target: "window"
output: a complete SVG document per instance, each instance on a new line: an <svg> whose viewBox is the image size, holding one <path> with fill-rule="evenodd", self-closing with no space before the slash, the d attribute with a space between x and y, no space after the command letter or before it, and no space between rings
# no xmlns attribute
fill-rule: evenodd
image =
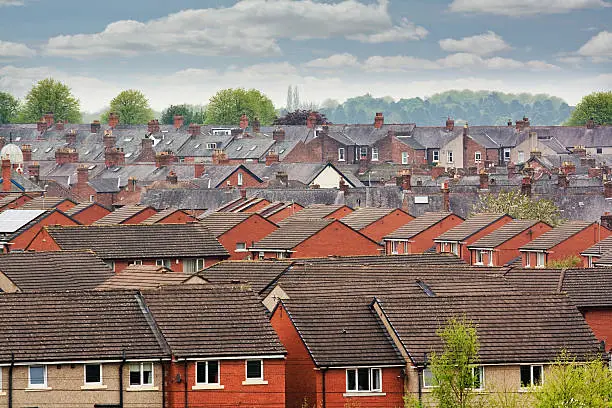
<svg viewBox="0 0 612 408"><path fill-rule="evenodd" d="M593 268L593 257L591 256L589 256L587 257L588 261L588 268Z"/></svg>
<svg viewBox="0 0 612 408"><path fill-rule="evenodd" d="M244 242L237 242L236 245L236 252L241 251L246 251L246 243Z"/></svg>
<svg viewBox="0 0 612 408"><path fill-rule="evenodd" d="M489 266L494 266L493 259L493 251L488 251L489 261Z"/></svg>
<svg viewBox="0 0 612 408"><path fill-rule="evenodd" d="M472 372L473 384L472 388L480 390L484 389L484 367L482 366L478 366L476 367L472 367Z"/></svg>
<svg viewBox="0 0 612 408"><path fill-rule="evenodd" d="M537 252L539 253L536 253L536 267L539 268L544 268L545 266L545 253L541 252Z"/></svg>
<svg viewBox="0 0 612 408"><path fill-rule="evenodd" d="M237 176L237 184L238 186L242 186L243 184L243 175L242 173L238 173Z"/></svg>
<svg viewBox="0 0 612 408"><path fill-rule="evenodd" d="M115 272L115 262L113 261L105 261L105 262L110 269L114 272Z"/></svg>
<svg viewBox="0 0 612 408"><path fill-rule="evenodd" d="M217 148L217 144L215 143L207 143L206 146L206 148L210 150L215 149Z"/></svg>
<svg viewBox="0 0 612 408"><path fill-rule="evenodd" d="M363 159L367 158L368 154L368 150L367 146L361 146L360 149L360 158Z"/></svg>
<svg viewBox="0 0 612 408"><path fill-rule="evenodd" d="M484 261L484 251L480 250L476 250L476 262L474 262L478 265L483 265Z"/></svg>
<svg viewBox="0 0 612 408"><path fill-rule="evenodd" d="M430 388L434 387L434 379L433 374L430 368L425 368L422 373L423 373L423 387L426 388Z"/></svg>
<svg viewBox="0 0 612 408"><path fill-rule="evenodd" d="M143 264L142 260L135 260L131 262L130 265L141 265Z"/></svg>
<svg viewBox="0 0 612 408"><path fill-rule="evenodd" d="M346 369L346 376L347 392L382 392L382 387L381 368L359 368L357 369Z"/></svg>
<svg viewBox="0 0 612 408"><path fill-rule="evenodd" d="M281 252L283 251L277 253L277 259L285 259L286 257L286 256L285 252Z"/></svg>
<svg viewBox="0 0 612 408"><path fill-rule="evenodd" d="M525 155L523 151L518 151L518 163L523 163L525 160Z"/></svg>
<svg viewBox="0 0 612 408"><path fill-rule="evenodd" d="M401 155L401 160L402 164L408 164L409 156L408 152L402 152Z"/></svg>
<svg viewBox="0 0 612 408"><path fill-rule="evenodd" d="M208 361L204 362L196 362L196 384L219 384L219 361Z"/></svg>
<svg viewBox="0 0 612 408"><path fill-rule="evenodd" d="M194 273L202 269L204 269L204 265L205 263L204 259L188 259L183 261L183 272L188 273Z"/></svg>
<svg viewBox="0 0 612 408"><path fill-rule="evenodd" d="M343 148L338 148L338 161L345 161L345 149Z"/></svg>
<svg viewBox="0 0 612 408"><path fill-rule="evenodd" d="M531 266L531 254L530 252L526 252L525 255L525 266L526 268L530 268Z"/></svg>
<svg viewBox="0 0 612 408"><path fill-rule="evenodd" d="M153 363L137 363L135 364L130 364L129 371L130 369L129 382L130 386L134 387L145 386L153 386Z"/></svg>
<svg viewBox="0 0 612 408"><path fill-rule="evenodd" d="M246 381L254 381L263 380L263 360L246 360Z"/></svg>
<svg viewBox="0 0 612 408"><path fill-rule="evenodd" d="M504 148L503 152L504 156L503 155L505 163L506 162L510 161L511 153L511 149L509 148Z"/></svg>
<svg viewBox="0 0 612 408"><path fill-rule="evenodd" d="M264 260L265 258L265 253L263 252L259 252L258 256L259 260Z"/></svg>
<svg viewBox="0 0 612 408"><path fill-rule="evenodd" d="M102 364L84 364L84 385L102 385Z"/></svg>
<svg viewBox="0 0 612 408"><path fill-rule="evenodd" d="M439 162L439 150L434 150L433 152L433 156L432 161L435 162Z"/></svg>
<svg viewBox="0 0 612 408"><path fill-rule="evenodd" d="M28 388L47 388L47 367L42 365L29 366L29 373Z"/></svg>
<svg viewBox="0 0 612 408"><path fill-rule="evenodd" d="M163 266L169 269L171 268L171 260L169 259L159 259L157 260L156 261L156 265L159 266Z"/></svg>
<svg viewBox="0 0 612 408"><path fill-rule="evenodd" d="M480 151L476 151L478 152L475 152L475 163L481 163L482 160L482 156Z"/></svg>
<svg viewBox="0 0 612 408"><path fill-rule="evenodd" d="M597 147L599 148L596 148L596 153L598 154L602 154L603 150L601 147Z"/></svg>
<svg viewBox="0 0 612 408"><path fill-rule="evenodd" d="M378 161L379 159L379 152L378 147L372 147L371 152L372 161Z"/></svg>
<svg viewBox="0 0 612 408"><path fill-rule="evenodd" d="M447 162L449 163L453 163L453 151L448 151L447 154Z"/></svg>
<svg viewBox="0 0 612 408"><path fill-rule="evenodd" d="M456 243L451 243L451 252L456 255L458 256L459 254L458 244Z"/></svg>
<svg viewBox="0 0 612 408"><path fill-rule="evenodd" d="M392 241L390 242L391 246L391 254L398 254L398 241Z"/></svg>
<svg viewBox="0 0 612 408"><path fill-rule="evenodd" d="M532 386L537 386L542 385L543 381L543 365L524 365L520 367L520 374L521 388L526 388Z"/></svg>

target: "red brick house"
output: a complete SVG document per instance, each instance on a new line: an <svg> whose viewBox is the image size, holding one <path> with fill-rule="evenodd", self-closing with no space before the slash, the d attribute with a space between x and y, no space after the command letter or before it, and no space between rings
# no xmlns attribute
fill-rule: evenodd
<svg viewBox="0 0 612 408"><path fill-rule="evenodd" d="M197 219L183 210L172 208L168 208L168 209L160 211L140 223L145 224L184 224L189 222L193 222L197 221Z"/></svg>
<svg viewBox="0 0 612 408"><path fill-rule="evenodd" d="M534 220L513 220L498 229L467 246L471 253L470 260L470 265L487 266L502 266L520 257L519 248L529 242L546 232L551 230L552 226L540 221Z"/></svg>
<svg viewBox="0 0 612 408"><path fill-rule="evenodd" d="M352 213L354 210L349 206L341 204L336 205L318 204L314 204L309 206L308 206L284 219L283 222L299 219L341 219L348 214Z"/></svg>
<svg viewBox="0 0 612 408"><path fill-rule="evenodd" d="M340 256L361 255L379 255L382 249L380 245L368 237L337 220L329 219L315 219L303 218L283 221L279 228L254 244L249 250L253 255L253 259L325 257L332 255Z"/></svg>
<svg viewBox="0 0 612 408"><path fill-rule="evenodd" d="M141 223L156 214L158 212L153 208L148 206L134 205L126 205L116 210L102 218L96 221L95 225L100 225L137 224Z"/></svg>
<svg viewBox="0 0 612 408"><path fill-rule="evenodd" d="M69 216L83 225L90 225L102 218L111 213L112 211L106 207L98 203L94 202L87 202L85 203L81 203L65 211L65 214Z"/></svg>
<svg viewBox="0 0 612 408"><path fill-rule="evenodd" d="M612 266L612 235L596 243L592 246L583 251L581 254L583 261L583 266L586 268L591 268L594 266L600 266L607 267Z"/></svg>
<svg viewBox="0 0 612 408"><path fill-rule="evenodd" d="M43 227L51 225L78 225L79 223L57 209L45 210L33 210L13 209L11 210L6 210L0 213L0 242L4 252L16 250L22 250L26 248Z"/></svg>
<svg viewBox="0 0 612 408"><path fill-rule="evenodd" d="M174 271L192 273L229 257L228 253L205 226L198 223L187 224L117 225L101 225L62 227L49 226L39 231L27 248L34 251L57 250L91 250L111 266L115 272L120 272L130 264L155 265L164 266Z"/></svg>
<svg viewBox="0 0 612 408"><path fill-rule="evenodd" d="M240 188L255 187L259 187L265 182L258 175L254 173L242 164L238 165L222 165L209 166L200 179L207 188L232 188L236 187Z"/></svg>
<svg viewBox="0 0 612 408"><path fill-rule="evenodd" d="M0 195L0 211L4 211L6 209L13 209L17 208L21 206L32 199L29 195L17 193L7 193L9 194Z"/></svg>
<svg viewBox="0 0 612 408"><path fill-rule="evenodd" d="M395 208L386 208L365 207L358 208L353 212L343 217L342 222L355 230L360 232L376 242L381 242L383 237L410 222L414 217L401 209Z"/></svg>
<svg viewBox="0 0 612 408"><path fill-rule="evenodd" d="M436 246L436 251L440 253L452 253L469 263L471 255L468 246L474 242L487 235L513 220L513 218L505 214L478 214L468 218L461 224L451 229L434 239Z"/></svg>
<svg viewBox="0 0 612 408"><path fill-rule="evenodd" d="M522 260L522 265L526 268L545 268L550 261L566 259L571 256L579 256L582 252L591 247L598 242L608 237L612 232L596 222L592 223L585 221L569 221L543 234L534 240L524 245L520 249Z"/></svg>
<svg viewBox="0 0 612 408"><path fill-rule="evenodd" d="M434 239L449 230L457 226L462 223L464 219L450 212L428 212L417 217L403 226L385 236L384 239L385 252L387 255L400 254L413 254L422 253L435 246Z"/></svg>
<svg viewBox="0 0 612 408"><path fill-rule="evenodd" d="M214 212L216 213L207 214L200 218L202 224L207 227L230 254L230 260L234 260L245 259L251 256L249 250L255 242L259 241L278 229L278 226L260 215L252 213L240 213Z"/></svg>
<svg viewBox="0 0 612 408"><path fill-rule="evenodd" d="M299 211L305 207L297 203L291 202L272 202L267 206L259 210L258 213L267 219L272 222L277 223L285 219Z"/></svg>

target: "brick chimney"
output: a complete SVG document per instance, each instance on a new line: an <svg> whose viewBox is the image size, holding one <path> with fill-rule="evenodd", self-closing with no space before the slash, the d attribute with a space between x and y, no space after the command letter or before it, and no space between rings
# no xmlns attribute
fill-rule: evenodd
<svg viewBox="0 0 612 408"><path fill-rule="evenodd" d="M586 128L589 129L594 129L595 127L595 123L594 118L591 117L586 123Z"/></svg>
<svg viewBox="0 0 612 408"><path fill-rule="evenodd" d="M178 184L178 179L177 175L174 171L170 171L166 177L166 181L171 184L175 185Z"/></svg>
<svg viewBox="0 0 612 408"><path fill-rule="evenodd" d="M432 179L436 179L443 175L444 174L446 170L445 167L441 166L433 166L430 172Z"/></svg>
<svg viewBox="0 0 612 408"><path fill-rule="evenodd" d="M27 168L30 180L34 182L34 183L38 183L39 182L40 174L40 166L38 162L34 162L30 164L29 164Z"/></svg>
<svg viewBox="0 0 612 408"><path fill-rule="evenodd" d="M76 149L69 147L61 147L63 148L58 148L55 152L56 164L61 165L68 163L78 163L78 152Z"/></svg>
<svg viewBox="0 0 612 408"><path fill-rule="evenodd" d="M563 173L564 172L559 172L558 177L558 182L557 184L559 188L565 188L569 187L569 182L567 174Z"/></svg>
<svg viewBox="0 0 612 408"><path fill-rule="evenodd" d="M343 178L341 178L339 182L339 187L338 187L340 191L344 192L344 194L347 194L349 190L349 185L347 184Z"/></svg>
<svg viewBox="0 0 612 408"><path fill-rule="evenodd" d="M450 132L451 131L453 131L454 127L454 120L449 117L448 117L446 121L446 130Z"/></svg>
<svg viewBox="0 0 612 408"><path fill-rule="evenodd" d="M87 165L79 165L77 168L77 188L80 190L86 186L88 182L88 172L89 170Z"/></svg>
<svg viewBox="0 0 612 408"><path fill-rule="evenodd" d="M90 125L90 132L93 133L97 133L99 132L101 128L101 124L99 120L94 120Z"/></svg>
<svg viewBox="0 0 612 408"><path fill-rule="evenodd" d="M65 135L65 140L68 145L71 146L75 145L77 141L77 133L76 129L70 129Z"/></svg>
<svg viewBox="0 0 612 408"><path fill-rule="evenodd" d="M523 131L524 127L524 122L521 120L517 120L516 123L515 127L518 132Z"/></svg>
<svg viewBox="0 0 612 408"><path fill-rule="evenodd" d="M522 180L521 189L521 194L530 197L531 195L531 186L532 178L528 176L524 176Z"/></svg>
<svg viewBox="0 0 612 408"><path fill-rule="evenodd" d="M317 117L315 113L314 112L310 112L307 118L306 124L307 128L311 129L315 128L315 127L317 123Z"/></svg>
<svg viewBox="0 0 612 408"><path fill-rule="evenodd" d="M576 172L576 167L574 163L570 162L563 162L561 169L561 173L562 172L566 175L575 174Z"/></svg>
<svg viewBox="0 0 612 408"><path fill-rule="evenodd" d="M443 197L443 211L449 212L450 210L450 192L449 188L448 181L445 181L442 185L441 190Z"/></svg>
<svg viewBox="0 0 612 408"><path fill-rule="evenodd" d="M184 117L181 115L174 115L173 120L173 124L175 129L177 130L184 126Z"/></svg>
<svg viewBox="0 0 612 408"><path fill-rule="evenodd" d="M374 127L378 129L382 128L382 127L384 123L384 116L382 112L378 112L375 114L374 123Z"/></svg>
<svg viewBox="0 0 612 408"><path fill-rule="evenodd" d="M261 125L259 119L256 117L253 119L252 126L253 133L260 133L261 131Z"/></svg>
<svg viewBox="0 0 612 408"><path fill-rule="evenodd" d="M359 160L358 174L365 174L368 169L368 167L369 161L367 157L361 157Z"/></svg>
<svg viewBox="0 0 612 408"><path fill-rule="evenodd" d="M23 161L26 162L30 162L32 159L32 146L28 144L26 144L21 146L21 149L23 157Z"/></svg>
<svg viewBox="0 0 612 408"><path fill-rule="evenodd" d="M201 135L201 126L197 124L193 123L191 123L188 128L188 133L192 136L196 136Z"/></svg>
<svg viewBox="0 0 612 408"><path fill-rule="evenodd" d="M160 152L156 154L155 159L155 163L157 168L165 167L170 165L175 162L175 157L173 153L164 151L165 152Z"/></svg>
<svg viewBox="0 0 612 408"><path fill-rule="evenodd" d="M608 229L612 229L612 213L608 212L606 212L601 216L600 221L601 219L600 225Z"/></svg>
<svg viewBox="0 0 612 408"><path fill-rule="evenodd" d="M6 159L2 159L1 163L2 175L3 182L2 183L2 190L3 192L7 192L11 191L11 170L12 168L10 160Z"/></svg>
<svg viewBox="0 0 612 408"><path fill-rule="evenodd" d="M109 118L108 123L110 127L114 129L115 128L119 125L120 118L118 113L112 112L109 113Z"/></svg>
<svg viewBox="0 0 612 408"><path fill-rule="evenodd" d="M411 172L408 168L399 172L399 175L401 179L401 189L405 191L410 191L411 189Z"/></svg>
<svg viewBox="0 0 612 408"><path fill-rule="evenodd" d="M276 175L276 180L282 184L280 185L287 186L288 186L288 177L287 173L283 172L277 172Z"/></svg>
<svg viewBox="0 0 612 408"><path fill-rule="evenodd" d="M595 167L596 165L596 161L594 157L581 157L580 160L580 165L586 167Z"/></svg>
<svg viewBox="0 0 612 408"><path fill-rule="evenodd" d="M489 177L488 175L484 169L480 171L479 176L479 188L482 190L488 190L489 186Z"/></svg>
<svg viewBox="0 0 612 408"><path fill-rule="evenodd" d="M139 161L154 162L155 160L155 153L153 148L153 144L154 144L153 140L146 137L141 140L141 152L138 159Z"/></svg>
<svg viewBox="0 0 612 408"><path fill-rule="evenodd" d="M45 122L44 118L41 118L37 123L37 131L41 133L42 133L46 131L48 127L46 122Z"/></svg>
<svg viewBox="0 0 612 408"><path fill-rule="evenodd" d="M276 142L281 142L285 140L285 130L281 128L278 128L273 131L273 140L278 141Z"/></svg>
<svg viewBox="0 0 612 408"><path fill-rule="evenodd" d="M512 127L513 125L512 121L510 118L507 123L508 128L509 127Z"/></svg>
<svg viewBox="0 0 612 408"><path fill-rule="evenodd" d="M53 126L54 122L54 113L52 112L46 112L48 113L44 114L43 119L46 124L46 127L49 128Z"/></svg>
<svg viewBox="0 0 612 408"><path fill-rule="evenodd" d="M599 167L590 167L588 170L588 177L591 178L602 178L603 174L603 169Z"/></svg>
<svg viewBox="0 0 612 408"><path fill-rule="evenodd" d="M205 164L201 162L195 162L194 165L194 177L197 178L201 178L202 176L205 172Z"/></svg>
<svg viewBox="0 0 612 408"><path fill-rule="evenodd" d="M579 157L586 157L586 150L584 146L575 146L572 153Z"/></svg>
<svg viewBox="0 0 612 408"><path fill-rule="evenodd" d="M113 134L113 131L110 129L104 131L103 142L105 149L109 149L115 147L116 142L116 138Z"/></svg>
<svg viewBox="0 0 612 408"><path fill-rule="evenodd" d="M507 166L508 176L511 177L515 174L516 174L516 164L512 161L507 164Z"/></svg>
<svg viewBox="0 0 612 408"><path fill-rule="evenodd" d="M528 117L524 116L523 119L523 126L526 127L530 127L530 122Z"/></svg>
<svg viewBox="0 0 612 408"><path fill-rule="evenodd" d="M151 134L158 133L160 130L159 122L157 119L153 119L148 122L148 133Z"/></svg>
<svg viewBox="0 0 612 408"><path fill-rule="evenodd" d="M55 130L59 131L63 131L65 127L63 121L60 120L56 122L55 126Z"/></svg>
<svg viewBox="0 0 612 408"><path fill-rule="evenodd" d="M265 161L266 168L272 165L273 163L277 163L280 161L279 158L279 154L272 150L270 150L266 156Z"/></svg>
<svg viewBox="0 0 612 408"><path fill-rule="evenodd" d="M463 135L464 137L468 137L469 133L469 126L467 122L466 122L463 129Z"/></svg>
<svg viewBox="0 0 612 408"><path fill-rule="evenodd" d="M134 177L132 176L128 178L128 191L135 192L137 191L137 179Z"/></svg>
<svg viewBox="0 0 612 408"><path fill-rule="evenodd" d="M246 188L241 188L239 192L240 192L240 196L242 199L246 199L247 197L247 192Z"/></svg>
<svg viewBox="0 0 612 408"><path fill-rule="evenodd" d="M125 166L125 153L123 148L112 147L105 149L105 165L107 168L121 166Z"/></svg>
<svg viewBox="0 0 612 408"><path fill-rule="evenodd" d="M229 164L229 159L227 155L224 151L223 149L215 149L212 156L212 163L218 165L222 165Z"/></svg>
<svg viewBox="0 0 612 408"><path fill-rule="evenodd" d="M605 182L604 183L604 196L607 200L608 199L612 198L612 181L607 181Z"/></svg>
<svg viewBox="0 0 612 408"><path fill-rule="evenodd" d="M239 126L243 131L248 127L249 121L248 117L247 115L243 113L241 116L239 124Z"/></svg>

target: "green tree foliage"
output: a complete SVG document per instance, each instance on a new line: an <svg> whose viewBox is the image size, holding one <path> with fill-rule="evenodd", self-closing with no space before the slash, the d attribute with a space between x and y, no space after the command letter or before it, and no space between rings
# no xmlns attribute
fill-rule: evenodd
<svg viewBox="0 0 612 408"><path fill-rule="evenodd" d="M373 123L375 112L384 112L386 123L415 123L419 126L443 126L448 115L455 119L456 124L467 122L472 125L506 125L509 119L516 120L528 116L532 125L556 125L565 122L571 113L571 107L561 99L543 94L509 94L498 92L484 91L455 90L433 95L426 99L420 98L401 99L396 101L389 97L375 98L368 94L350 99L339 105L322 107L320 112L325 114L332 123Z"/></svg>
<svg viewBox="0 0 612 408"><path fill-rule="evenodd" d="M72 123L81 123L80 103L78 99L73 96L69 87L62 83L51 78L47 78L40 81L30 90L21 109L18 114L18 121L26 123L33 123L38 121L46 112L53 112L56 121L60 120Z"/></svg>
<svg viewBox="0 0 612 408"><path fill-rule="evenodd" d="M537 387L533 391L536 408L604 408L612 406L612 372L603 361L593 360L586 363L578 363L573 359L568 357L566 353L562 353L557 361L546 373L546 379L541 387Z"/></svg>
<svg viewBox="0 0 612 408"><path fill-rule="evenodd" d="M580 126L585 125L588 120L592 118L596 124L603 125L608 125L612 124L612 91L605 92L596 92L583 97L581 101L575 108L566 124L570 126Z"/></svg>
<svg viewBox="0 0 612 408"><path fill-rule="evenodd" d="M506 213L515 218L520 219L530 219L543 221L553 226L558 226L563 220L561 217L559 208L550 200L544 199L539 199L535 200L515 190L510 191L502 191L497 195L491 194L481 195L479 201L472 207L472 213L481 213L485 212L492 213Z"/></svg>
<svg viewBox="0 0 612 408"><path fill-rule="evenodd" d="M266 96L259 91L254 89L246 90L242 88L230 89L222 90L210 98L206 113L206 124L231 125L238 125L241 115L246 114L252 120L257 117L262 125L271 125L276 118L276 112L272 101Z"/></svg>
<svg viewBox="0 0 612 408"><path fill-rule="evenodd" d="M473 391L475 379L471 369L478 363L479 343L476 329L473 323L464 319L451 318L444 328L437 331L444 344L444 348L442 354L432 353L430 366L435 386L432 393L440 408L467 408L475 406L475 395Z"/></svg>
<svg viewBox="0 0 612 408"><path fill-rule="evenodd" d="M179 105L170 105L169 107L162 111L161 118L161 123L170 125L174 123L174 115L182 115L184 120L184 124L187 125L194 123L203 124L205 120L205 111L204 107L200 106L196 106L187 104L183 104Z"/></svg>
<svg viewBox="0 0 612 408"><path fill-rule="evenodd" d="M580 257L575 255L572 255L565 258L557 260L552 260L547 263L546 267L553 269L561 269L581 267L583 263Z"/></svg>
<svg viewBox="0 0 612 408"><path fill-rule="evenodd" d="M131 89L120 92L110 103L110 109L102 115L102 121L108 123L108 115L111 111L119 114L119 119L121 124L135 125L136 124L145 124L150 120L154 118L154 111L150 108L148 100L141 91Z"/></svg>
<svg viewBox="0 0 612 408"><path fill-rule="evenodd" d="M287 113L281 117L277 118L274 122L275 125L305 125L310 114L314 113L316 117L316 124L321 125L328 122L326 117L318 112L314 111L306 110L298 110Z"/></svg>
<svg viewBox="0 0 612 408"><path fill-rule="evenodd" d="M5 92L0 92L0 124L11 123L16 117L19 105L19 101L14 97L10 94Z"/></svg>

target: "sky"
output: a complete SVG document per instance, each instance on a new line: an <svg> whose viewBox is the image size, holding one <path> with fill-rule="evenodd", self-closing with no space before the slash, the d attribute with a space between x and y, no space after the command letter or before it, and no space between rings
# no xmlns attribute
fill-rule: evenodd
<svg viewBox="0 0 612 408"><path fill-rule="evenodd" d="M338 101L368 93L376 97L390 96L396 99L427 96L450 89L493 90L505 92L545 93L563 98L572 106L590 92L612 89L612 0L183 0L109 0L101 1L65 0L0 0L0 89L22 98L37 80L52 77L66 83L81 102L82 111L94 112L104 108L122 89L142 90L157 111L175 103L205 104L219 89L241 87L258 89L270 97L277 107L285 106L288 85L297 86L302 101L321 103L329 98Z"/></svg>

